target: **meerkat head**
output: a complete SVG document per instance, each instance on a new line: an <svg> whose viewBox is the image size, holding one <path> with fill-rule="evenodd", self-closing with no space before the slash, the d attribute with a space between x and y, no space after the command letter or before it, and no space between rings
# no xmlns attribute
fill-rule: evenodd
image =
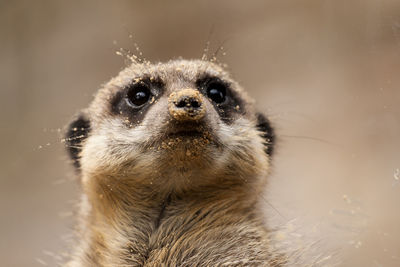
<svg viewBox="0 0 400 267"><path fill-rule="evenodd" d="M153 64L134 64L124 70L100 89L91 105L72 122L67 133L67 144L74 164L81 174L83 183L90 183L97 179L105 179L125 183L160 188L160 190L180 190L201 185L258 182L249 180L266 174L273 148L274 135L269 123L265 117L254 110L252 101L235 81L219 66L207 61L195 61L177 60L165 63Z"/></svg>

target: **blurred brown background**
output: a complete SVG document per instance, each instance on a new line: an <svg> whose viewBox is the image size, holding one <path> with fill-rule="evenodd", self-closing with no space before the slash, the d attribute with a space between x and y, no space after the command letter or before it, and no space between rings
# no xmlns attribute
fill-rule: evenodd
<svg viewBox="0 0 400 267"><path fill-rule="evenodd" d="M339 266L400 266L400 2L395 0L370 0L336 1L331 0L277 1L53 1L1 1L0 6L0 86L1 90L0 247L0 266L55 266L68 250L74 222L71 215L79 196L79 187L61 142L63 128L78 110L87 106L94 92L125 65L124 60L114 53L121 47L135 51L134 42L138 43L147 60L162 61L181 56L185 58L200 58L209 39L211 52L224 42L225 56L220 53L219 60L227 64L236 79L256 98L259 109L269 114L276 126L279 137L274 164L274 169L266 199L279 213L266 204L270 225L286 228L283 240L305 250L304 258L322 255L322 260L316 266L339 260Z"/></svg>

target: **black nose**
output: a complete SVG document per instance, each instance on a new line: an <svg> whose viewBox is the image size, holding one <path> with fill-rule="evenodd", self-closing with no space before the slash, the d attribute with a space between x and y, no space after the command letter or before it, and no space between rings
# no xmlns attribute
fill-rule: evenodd
<svg viewBox="0 0 400 267"><path fill-rule="evenodd" d="M174 103L177 108L192 109L197 109L201 107L201 103L199 102L198 98L187 96L182 96L178 101Z"/></svg>
<svg viewBox="0 0 400 267"><path fill-rule="evenodd" d="M205 109L202 97L199 91L193 89L187 88L189 89L185 89L171 93L168 100L168 107L170 115L175 119L179 121L195 120L199 120L204 117L205 113Z"/></svg>

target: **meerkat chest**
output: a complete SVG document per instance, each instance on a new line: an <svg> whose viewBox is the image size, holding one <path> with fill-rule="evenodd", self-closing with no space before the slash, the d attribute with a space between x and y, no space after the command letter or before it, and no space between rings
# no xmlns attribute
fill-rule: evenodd
<svg viewBox="0 0 400 267"><path fill-rule="evenodd" d="M129 234L123 236L130 236L129 240L124 247L124 264L131 266L200 266L209 265L213 266L223 263L228 264L244 264L251 263L260 266L266 266L269 259L269 250L267 238L267 233L263 227L255 222L246 220L246 223L225 213L211 210L183 210L179 211L178 207L166 207L160 213L156 221L148 222L148 228L141 225L146 221L138 220L136 225L131 228Z"/></svg>

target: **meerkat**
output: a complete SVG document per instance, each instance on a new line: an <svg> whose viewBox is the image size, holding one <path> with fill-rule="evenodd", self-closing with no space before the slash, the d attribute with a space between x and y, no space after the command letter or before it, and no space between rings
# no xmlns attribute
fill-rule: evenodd
<svg viewBox="0 0 400 267"><path fill-rule="evenodd" d="M80 179L82 190L78 244L67 266L266 266L282 266L282 257L273 251L269 238L269 230L262 215L262 194L268 177L275 136L269 120L254 109L254 102L219 64L203 60L174 60L166 63L135 63L123 70L101 88L88 108L83 110L69 126L66 136L68 150Z"/></svg>

